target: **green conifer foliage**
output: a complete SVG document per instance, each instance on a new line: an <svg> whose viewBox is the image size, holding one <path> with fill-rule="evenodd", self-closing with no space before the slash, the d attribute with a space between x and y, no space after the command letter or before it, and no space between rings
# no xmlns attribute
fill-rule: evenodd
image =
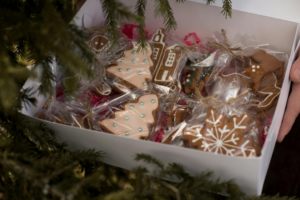
<svg viewBox="0 0 300 200"><path fill-rule="evenodd" d="M88 77L92 75L91 67L95 61L95 57L90 51L85 41L86 37L85 33L77 27L69 23L75 13L73 0L0 0L0 7L0 199L6 200L63 199L67 200L78 199L98 199L113 200L154 199L161 200L174 199L179 200L206 199L228 198L233 199L278 199L265 197L246 197L232 181L222 182L218 180L213 181L211 172L204 172L198 176L191 176L175 163L165 166L159 161L147 155L137 155L136 160L143 161L156 166L157 170L153 172L153 176L147 175L147 169L140 167L130 171L110 166L101 162L105 152L98 152L92 149L85 151L70 151L65 143L60 143L56 140L54 132L41 123L33 121L19 113L23 102L25 106L37 102L31 97L32 89L20 90L26 78L36 75L26 67L29 64L42 69L39 90L40 94L49 95L52 89L51 83L55 78L52 72L51 67L54 57L60 66L71 74L82 73ZM139 24L139 40L142 48L146 39L144 32L144 16L147 0L137 0L134 15L119 0L102 0L103 8L106 18L105 23L113 41L117 41L117 26L120 19L133 20ZM172 10L167 0L155 0L156 6L156 14L162 16L167 29L173 29L177 27ZM175 175L181 182L170 182L161 178ZM230 8L231 4L226 4L225 14ZM180 4L186 0L175 0Z"/></svg>

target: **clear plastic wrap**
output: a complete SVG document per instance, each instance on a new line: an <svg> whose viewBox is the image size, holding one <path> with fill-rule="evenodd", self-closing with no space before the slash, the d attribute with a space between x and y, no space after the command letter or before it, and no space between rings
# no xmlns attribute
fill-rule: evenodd
<svg viewBox="0 0 300 200"><path fill-rule="evenodd" d="M120 83L116 87L117 91L124 93L128 92L128 89L133 89L137 88L145 91L149 89L149 84L152 80L152 75L151 70L152 72L153 62L151 57L152 53L152 49L151 49L149 43L146 51L143 52L141 51L138 52L138 47L137 43L133 42L132 48L124 51L121 57L116 60L116 65L111 66L107 67L106 71L107 75L113 81L111 82ZM117 87L121 84L121 88ZM125 92L124 90L125 87Z"/></svg>
<svg viewBox="0 0 300 200"><path fill-rule="evenodd" d="M160 107L160 102L158 97L156 94L146 93L139 93L132 92L121 96L113 101L109 102L105 109L112 110L113 112L108 118L100 120L99 124L104 131L113 134L130 138L139 139L148 139L153 127L157 121L157 113Z"/></svg>
<svg viewBox="0 0 300 200"><path fill-rule="evenodd" d="M215 68L215 62L216 64L215 57L216 53L215 52L211 53L206 52L204 53L196 52L189 56L189 57L183 74L181 80L182 78L182 83L184 86L184 92L190 96L190 97L194 97L196 89L201 92L202 92L209 77L213 72Z"/></svg>
<svg viewBox="0 0 300 200"><path fill-rule="evenodd" d="M158 29L153 35L149 43L151 44L153 51L153 56L152 56L154 64L153 79L153 87L155 91L159 94L164 96L167 101L176 101L178 95L182 90L182 86L180 80L180 75L185 64L187 60L187 56L188 52L197 50L196 46L184 46L182 42L180 42L174 34L166 33L165 29Z"/></svg>
<svg viewBox="0 0 300 200"><path fill-rule="evenodd" d="M89 91L85 91L85 92L81 94L74 98L69 99L68 101L64 102L65 104L71 112L73 114L71 114L73 122L71 125L81 128L83 128L93 130L102 131L102 130L98 122L101 117L102 116L98 114L102 111L98 108L100 107L108 101L108 99L99 99L99 97L95 95L94 95Z"/></svg>
<svg viewBox="0 0 300 200"><path fill-rule="evenodd" d="M158 118L157 123L153 132L150 139L152 141L159 142L168 143L172 140L169 139L165 142L164 142L168 136L168 134L167 133L175 129L177 125L186 120L190 115L192 110L191 106L187 104L185 95L181 94L176 102L168 102L166 101L161 103L161 107L159 112L158 113Z"/></svg>
<svg viewBox="0 0 300 200"><path fill-rule="evenodd" d="M236 79L241 75L236 75L235 79L229 79L220 77L219 76L212 89L212 93L205 97L200 98L199 102L199 106L194 109L193 113L193 117L191 121L183 132L183 138L188 141L191 146L200 150L209 152L222 154L230 156L255 157L260 155L260 150L261 146L258 142L258 134L253 135L255 132L251 134L251 137L247 137L249 131L253 131L259 128L258 120L251 108L256 105L257 101L253 99L254 95L248 87L248 85L241 84L242 77Z"/></svg>
<svg viewBox="0 0 300 200"><path fill-rule="evenodd" d="M138 52L137 43L125 41L121 49L108 48L112 44L105 40L105 33L96 33L92 35L89 43L99 59L94 68L94 77L90 80L81 79L80 74L62 79L66 81L74 79L80 87L73 97L64 98L60 88L55 102L55 95L46 103L43 111L39 113L41 118L55 122L88 129L102 131L117 135L135 139L141 139L188 148L193 148L203 151L230 156L255 157L259 155L271 123L281 89L281 83L288 57L283 53L275 50L267 44L258 45L253 36L237 34L230 44L224 31L214 34L206 45L184 46L181 40L172 34L166 33L164 29L158 29L152 36L148 43L147 52Z"/></svg>
<svg viewBox="0 0 300 200"><path fill-rule="evenodd" d="M113 43L109 40L109 36L107 31L105 27L99 26L94 26L96 27L87 28L83 28L89 33L90 37L88 43L91 49L96 55L96 56L103 66L108 66L114 64L115 64L115 60L121 57L124 50L125 51L130 45L130 39L128 39L120 30L118 41L119 45L113 45Z"/></svg>

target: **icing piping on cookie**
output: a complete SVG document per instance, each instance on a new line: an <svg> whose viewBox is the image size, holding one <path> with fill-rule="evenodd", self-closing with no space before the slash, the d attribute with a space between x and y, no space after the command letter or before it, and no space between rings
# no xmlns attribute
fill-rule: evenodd
<svg viewBox="0 0 300 200"><path fill-rule="evenodd" d="M134 45L133 49L125 51L124 53L124 57L117 60L118 65L116 66L109 67L107 70L108 74L108 76L117 77L124 81L124 82L129 84L129 87L133 87L137 88L146 89L148 88L147 80L151 80L152 78L152 74L150 69L153 65L153 63L151 57L152 51L149 45L149 43L147 43L147 53L143 52L141 52L137 53L138 45L135 43L132 44ZM136 75L138 74L139 76Z"/></svg>
<svg viewBox="0 0 300 200"><path fill-rule="evenodd" d="M154 69L154 74L155 74L160 64L163 57L164 51L166 47L166 43L165 42L166 38L165 31L164 29L158 29L156 33L154 34L149 42L149 43L153 44L153 54L152 58L154 63L153 65Z"/></svg>
<svg viewBox="0 0 300 200"><path fill-rule="evenodd" d="M252 157L257 155L256 150L250 144L248 139L246 140L243 139L243 134L247 132L250 128L249 127L250 115L246 113L240 116L232 116L229 122L227 120L225 115L219 113L214 109L210 108L207 112L208 115L204 121L205 127L199 125L193 126L185 130L182 136L189 141L191 146L198 147L199 150L211 152L216 154L218 153L227 155L232 156L237 155L245 157Z"/></svg>
<svg viewBox="0 0 300 200"><path fill-rule="evenodd" d="M161 62L157 67L157 71L154 74L154 82L158 84L173 84L176 80L175 76L177 72L177 67L178 59L180 58L181 54L182 53L178 51L174 51L177 46L179 45L175 44L169 47L165 50L163 58Z"/></svg>
<svg viewBox="0 0 300 200"><path fill-rule="evenodd" d="M119 111L115 112L115 116L114 119L106 119L100 122L101 126L106 130L114 134L128 137L133 138L140 139L140 137L148 137L150 133L148 128L148 124L155 124L156 118L155 112L159 107L159 101L157 95L153 94L149 94L140 97L136 103L131 102L124 104L124 110ZM118 126L114 126L115 123Z"/></svg>

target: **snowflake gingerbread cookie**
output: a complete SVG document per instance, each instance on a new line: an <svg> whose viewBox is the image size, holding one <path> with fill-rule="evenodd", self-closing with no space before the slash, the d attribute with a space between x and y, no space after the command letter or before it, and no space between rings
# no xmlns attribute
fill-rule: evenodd
<svg viewBox="0 0 300 200"><path fill-rule="evenodd" d="M116 61L118 65L107 68L107 76L111 78L117 78L121 79L128 88L139 88L143 90L148 90L148 85L147 81L152 80L152 76L151 69L153 66L153 62L151 58L152 51L150 47L149 43L147 43L147 52L137 52L139 46L135 43L133 43L133 49L129 50L126 50L121 58Z"/></svg>
<svg viewBox="0 0 300 200"><path fill-rule="evenodd" d="M233 115L228 123L225 115L220 113L215 109L209 108L207 112L207 116L204 121L205 126L197 125L189 128L184 131L183 136L186 140L187 139L192 147L196 147L200 150L217 154L222 154L231 156L254 157L259 155L258 149L254 147L253 142L251 138L244 138L244 133L248 132L250 128L249 125L251 118L249 114L245 113L240 116Z"/></svg>
<svg viewBox="0 0 300 200"><path fill-rule="evenodd" d="M159 100L156 94L148 94L138 98L137 102L131 102L124 104L124 110L119 111L115 112L115 117L112 119L105 119L100 122L100 126L106 131L112 133L116 135L125 136L130 138L141 139L149 137L150 131L147 125L154 125L156 122L156 112L159 108Z"/></svg>

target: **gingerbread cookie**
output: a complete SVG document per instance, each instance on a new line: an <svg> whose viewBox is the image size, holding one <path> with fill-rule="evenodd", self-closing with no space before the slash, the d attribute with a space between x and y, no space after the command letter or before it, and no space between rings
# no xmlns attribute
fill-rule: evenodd
<svg viewBox="0 0 300 200"><path fill-rule="evenodd" d="M97 96L101 97L110 95L112 91L111 87L105 82L103 80L95 89L94 91Z"/></svg>
<svg viewBox="0 0 300 200"><path fill-rule="evenodd" d="M178 66L179 65L178 61L181 55L181 51L176 50L177 44L176 44L169 47L165 50L164 55L162 59L162 62L156 67L153 79L154 83L162 85L175 85L178 78L178 74L180 70Z"/></svg>
<svg viewBox="0 0 300 200"><path fill-rule="evenodd" d="M203 89L208 79L214 68L214 62L213 57L214 59L214 54L212 55L202 54L196 61L195 59L196 63L189 62L186 68L186 79L184 83L185 83L185 92L186 94L190 94L194 92L197 87L200 93ZM207 66L207 65L211 65L212 66ZM209 60L213 59L212 60L212 61Z"/></svg>
<svg viewBox="0 0 300 200"><path fill-rule="evenodd" d="M187 108L186 106L178 106L178 107L174 109L171 111L169 116L168 117L167 122L167 126L170 127L175 126L184 121L190 113L190 112Z"/></svg>
<svg viewBox="0 0 300 200"><path fill-rule="evenodd" d="M135 42L133 45L133 49L125 51L123 55L124 56L117 60L117 66L112 66L108 68L107 69L107 76L111 78L117 78L121 79L128 88L139 88L143 90L147 90L148 89L148 85L147 81L152 79L151 67L153 66L153 62L151 58L152 51L148 42L147 46L148 45L147 53L143 52L141 52L137 53L138 46Z"/></svg>
<svg viewBox="0 0 300 200"><path fill-rule="evenodd" d="M255 53L247 59L249 63L249 67L245 68L244 69L244 73L250 76L252 79L254 83L253 89L256 93L258 91L260 83L262 79L265 75L276 71L279 70L277 74L277 78L280 79L282 76L284 72L284 66L285 62L279 60L275 57L269 54L265 51L263 50L259 50L259 51Z"/></svg>
<svg viewBox="0 0 300 200"><path fill-rule="evenodd" d="M258 91L257 94L260 100L262 96L262 101L260 102L256 108L258 112L265 112L271 109L276 106L277 99L278 99L282 88L278 87L279 83L275 74L273 73L269 73L271 74L267 74L262 81Z"/></svg>
<svg viewBox="0 0 300 200"><path fill-rule="evenodd" d="M124 136L137 139L145 138L149 137L150 131L148 125L156 125L156 112L159 108L159 100L156 94L148 94L138 98L137 102L131 102L124 104L124 110L119 111L115 112L115 117L112 119L106 119L101 121L100 124L101 128L102 128L108 132L118 135Z"/></svg>
<svg viewBox="0 0 300 200"><path fill-rule="evenodd" d="M95 36L90 40L89 45L93 51L97 54L101 52L106 45L108 44L108 40L105 36L97 35Z"/></svg>
<svg viewBox="0 0 300 200"><path fill-rule="evenodd" d="M183 135L184 139L187 139L192 147L196 147L200 150L209 152L222 154L232 156L236 155L246 157L251 157L258 154L254 147L250 146L251 142L251 138L244 140L243 134L250 130L249 123L252 117L247 113L245 113L240 116L233 115L228 123L225 115L220 113L215 109L209 108L207 112L207 116L204 121L204 126L198 125L189 128L184 131Z"/></svg>
<svg viewBox="0 0 300 200"><path fill-rule="evenodd" d="M156 73L156 71L163 57L164 52L167 45L165 42L166 38L165 31L165 29L160 28L162 29L158 29L156 33L154 34L149 42L152 46L153 50L153 56L152 54L153 63L154 73Z"/></svg>

